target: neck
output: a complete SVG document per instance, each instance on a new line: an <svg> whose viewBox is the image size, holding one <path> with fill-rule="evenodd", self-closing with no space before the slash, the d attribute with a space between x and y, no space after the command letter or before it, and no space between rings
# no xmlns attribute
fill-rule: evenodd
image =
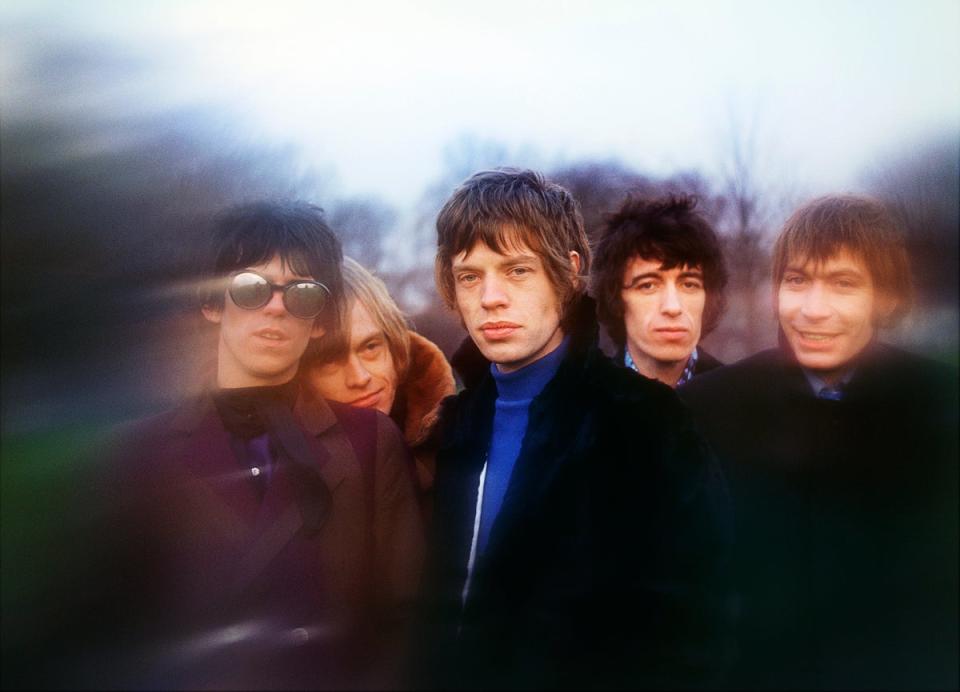
<svg viewBox="0 0 960 692"><path fill-rule="evenodd" d="M546 344L536 353L521 361L505 363L496 363L496 369L502 373L509 373L517 371L532 364L554 352L566 338L559 325Z"/></svg>
<svg viewBox="0 0 960 692"><path fill-rule="evenodd" d="M565 338L552 351L535 361L515 370L505 372L496 365L491 366L491 372L497 385L498 399L505 401L519 401L531 399L537 395L555 375L566 353L569 339Z"/></svg>
<svg viewBox="0 0 960 692"><path fill-rule="evenodd" d="M271 373L254 373L243 367L227 351L225 344L221 341L218 353L217 376L217 386L222 389L271 386L283 385L293 380L297 373L299 363L295 362L290 366L282 371Z"/></svg>
<svg viewBox="0 0 960 692"><path fill-rule="evenodd" d="M292 381L296 373L295 368L293 371L283 373L274 377L244 376L238 377L229 372L225 372L218 367L217 386L221 389L233 389L257 387L268 387L284 385Z"/></svg>

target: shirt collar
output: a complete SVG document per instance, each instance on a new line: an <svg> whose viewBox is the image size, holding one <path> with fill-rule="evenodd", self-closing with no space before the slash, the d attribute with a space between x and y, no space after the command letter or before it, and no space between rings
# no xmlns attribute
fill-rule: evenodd
<svg viewBox="0 0 960 692"><path fill-rule="evenodd" d="M844 387L849 384L855 372L851 369L844 373L839 379L837 383L830 385L822 378L812 371L802 367L801 369L814 395L823 398L842 398L842 394L836 397L823 396L824 389L828 392L842 392Z"/></svg>
<svg viewBox="0 0 960 692"><path fill-rule="evenodd" d="M674 386L678 387L689 382L693 377L698 358L698 346L692 352L679 378ZM624 350L624 364L629 368L639 373L639 370L627 347Z"/></svg>

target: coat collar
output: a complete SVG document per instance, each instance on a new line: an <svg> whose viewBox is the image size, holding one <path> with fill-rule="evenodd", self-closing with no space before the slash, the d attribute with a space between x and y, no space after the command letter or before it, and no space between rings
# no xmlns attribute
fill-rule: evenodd
<svg viewBox="0 0 960 692"><path fill-rule="evenodd" d="M401 429L408 446L415 447L427 440L436 423L443 399L455 393L455 384L452 369L440 349L433 343L417 333L410 331L410 357L407 371L399 385L397 401L390 415Z"/></svg>
<svg viewBox="0 0 960 692"><path fill-rule="evenodd" d="M337 423L336 417L326 401L315 395L307 388L301 386L293 410L295 416L308 434L312 436L320 435ZM172 421L172 429L185 435L191 435L199 430L210 415L216 415L212 394L215 388L212 381L202 393L186 401L176 412Z"/></svg>
<svg viewBox="0 0 960 692"><path fill-rule="evenodd" d="M237 477L239 467L230 446L230 437L220 420L209 388L201 394L183 403L171 419L171 430L181 439L172 449L190 471L191 476L198 480L206 479L230 504L243 506L250 501L244 492L234 489L235 485L222 480ZM301 387L293 411L295 420L306 434L306 441L310 454L315 461L312 470L320 476L331 492L335 493L336 489L351 472L352 465L357 463L349 442L338 426L338 419L326 401Z"/></svg>

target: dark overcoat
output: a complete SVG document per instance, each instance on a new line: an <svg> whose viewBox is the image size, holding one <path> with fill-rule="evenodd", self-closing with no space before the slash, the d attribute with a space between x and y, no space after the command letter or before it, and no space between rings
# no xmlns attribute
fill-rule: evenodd
<svg viewBox="0 0 960 692"><path fill-rule="evenodd" d="M419 583L424 541L411 460L398 428L383 414L326 402L305 392L298 399L292 416L305 441L306 465L297 469L289 458L275 462L269 484L260 484L236 458L227 432L209 394L198 397L169 412L129 427L117 440L122 450L98 489L105 518L98 523L96 563L84 585L95 595L80 611L93 627L77 645L89 645L90 653L62 676L67 684L175 688L331 688L380 686L390 682L390 667L399 665L401 638Z"/></svg>
<svg viewBox="0 0 960 692"><path fill-rule="evenodd" d="M755 688L957 688L957 538L957 381L955 371L889 346L874 343L860 358L842 401L819 400L787 349L773 349L696 378L679 393L691 407L701 431L719 456L730 485L736 520L735 577L743 601L738 638L742 655L733 672L730 684Z"/></svg>
<svg viewBox="0 0 960 692"><path fill-rule="evenodd" d="M478 378L466 373L467 390L448 400L441 417L442 441L438 457L432 551L425 593L428 605L422 644L432 684L465 687L593 687L698 684L715 677L729 655L732 603L727 571L729 512L726 489L716 463L692 428L689 415L670 388L615 365L597 349L593 301L585 298L579 305L567 355L554 377L531 403L527 433L485 551L477 558L465 603L462 598L474 524L479 477L490 443L496 389L488 367L473 354L471 360L482 365Z"/></svg>

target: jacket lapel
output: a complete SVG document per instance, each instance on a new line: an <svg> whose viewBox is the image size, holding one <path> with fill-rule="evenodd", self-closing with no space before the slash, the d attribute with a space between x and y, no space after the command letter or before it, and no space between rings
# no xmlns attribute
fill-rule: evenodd
<svg viewBox="0 0 960 692"><path fill-rule="evenodd" d="M337 489L351 472L356 461L354 453L345 435L337 435L331 434L339 424L335 414L325 400L312 394L303 387L294 407L294 417L301 426L313 459L313 467L326 484L335 498Z"/></svg>
<svg viewBox="0 0 960 692"><path fill-rule="evenodd" d="M224 531L241 532L249 527L249 520L243 518L256 516L259 499L248 472L238 463L230 444L230 439L217 414L210 395L203 395L185 405L174 418L173 430L178 442L170 450L178 465L186 474L186 493L197 495L197 501L206 504L207 510L222 516Z"/></svg>
<svg viewBox="0 0 960 692"><path fill-rule="evenodd" d="M179 439L172 452L187 472L187 494L192 494L194 503L221 518L216 523L224 549L238 557L223 563L232 565L229 575L225 575L229 593L237 597L256 579L296 536L303 526L302 508L297 500L296 479L284 465L294 462L278 463L262 501L248 473L238 462L231 448L229 435L224 428L209 395L204 395L182 407L174 419L172 428ZM301 393L294 408L294 418L304 437L304 446L301 452L301 470L315 474L326 484L335 505L338 488L349 473L354 456L345 437L327 434L338 423L335 415L325 401ZM321 444L321 436L328 438Z"/></svg>

